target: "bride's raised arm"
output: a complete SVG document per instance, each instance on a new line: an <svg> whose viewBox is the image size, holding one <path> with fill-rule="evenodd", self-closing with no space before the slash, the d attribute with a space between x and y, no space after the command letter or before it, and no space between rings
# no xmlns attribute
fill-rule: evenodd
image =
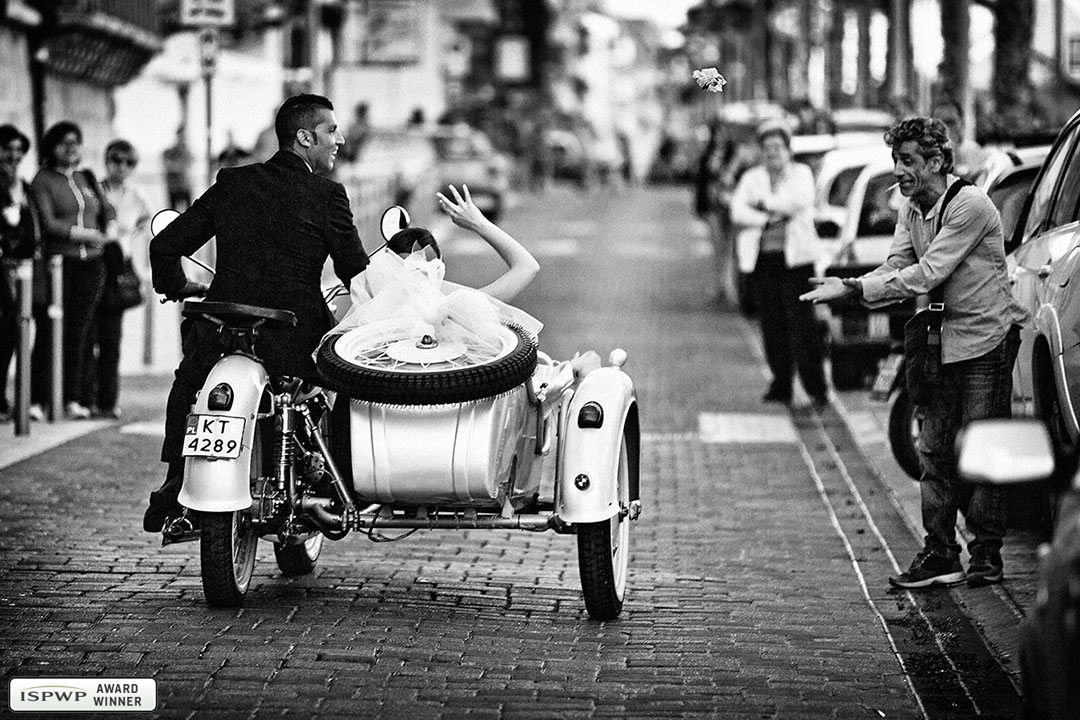
<svg viewBox="0 0 1080 720"><path fill-rule="evenodd" d="M484 216L472 200L467 186L463 184L461 193L452 184L449 188L454 200L436 192L440 207L456 225L477 234L493 247L508 267L505 273L493 282L479 289L498 300L509 302L534 279L539 270L539 265L530 253L514 238Z"/></svg>

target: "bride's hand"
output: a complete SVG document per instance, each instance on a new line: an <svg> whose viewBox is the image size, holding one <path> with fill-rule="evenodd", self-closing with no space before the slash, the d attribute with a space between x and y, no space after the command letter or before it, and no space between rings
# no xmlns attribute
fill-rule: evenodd
<svg viewBox="0 0 1080 720"><path fill-rule="evenodd" d="M463 185L461 194L453 184L449 188L454 200L450 199L441 193L436 193L439 202L439 206L451 219L456 225L474 232L478 232L482 226L489 222L475 204L472 199L467 185Z"/></svg>

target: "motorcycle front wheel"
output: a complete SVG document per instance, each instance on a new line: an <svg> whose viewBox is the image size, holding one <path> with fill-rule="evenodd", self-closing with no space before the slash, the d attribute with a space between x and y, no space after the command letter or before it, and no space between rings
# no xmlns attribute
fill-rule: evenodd
<svg viewBox="0 0 1080 720"><path fill-rule="evenodd" d="M236 607L242 604L249 588L255 565L259 536L254 526L250 508L232 512L201 512L200 552L202 584L207 604L217 607ZM249 471L249 478L252 484L256 484L264 474L264 468L268 468L267 445L263 436L266 429L265 423L258 423L254 434Z"/></svg>

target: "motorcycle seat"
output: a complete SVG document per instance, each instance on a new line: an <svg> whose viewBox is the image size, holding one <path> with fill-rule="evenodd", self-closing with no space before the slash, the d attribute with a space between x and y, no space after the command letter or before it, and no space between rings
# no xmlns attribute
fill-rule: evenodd
<svg viewBox="0 0 1080 720"><path fill-rule="evenodd" d="M227 302L185 301L182 308L182 314L186 317L208 319L227 327L240 328L258 327L266 324L293 327L297 324L296 315L291 311Z"/></svg>

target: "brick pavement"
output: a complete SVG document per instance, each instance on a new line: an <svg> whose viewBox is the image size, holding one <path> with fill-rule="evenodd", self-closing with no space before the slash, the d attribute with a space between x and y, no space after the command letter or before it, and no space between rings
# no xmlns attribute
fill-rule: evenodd
<svg viewBox="0 0 1080 720"><path fill-rule="evenodd" d="M247 607L239 610L211 610L203 602L194 545L159 547L138 529L145 493L159 475L156 437L106 428L0 470L0 625L4 637L3 676L119 674L158 679L160 718L406 718L921 717L920 704L874 609L807 461L806 447L794 442L705 443L697 431L700 412L766 414L782 426L792 416L760 407L761 371L741 319L704 310L706 265L697 250L702 240L685 221L688 199L682 191L591 198L590 221L561 226L544 206L525 208L511 231L537 241L589 239L585 256L541 258L546 277L521 303L547 322L541 346L558 358L580 349L626 346L642 406L642 517L633 531L628 602L618 622L588 621L580 596L573 537L500 531L420 532L398 543L373 544L358 536L327 545L315 574L299 579L278 576L269 547L262 547ZM157 420L166 381L130 378L125 395L131 421ZM894 542L913 543L898 511L881 506ZM922 642L924 676L945 662L931 643ZM568 194L553 198L566 214L585 218L580 200ZM872 600L903 602L882 594L884 576L867 576ZM970 717L971 708L934 706L937 717Z"/></svg>

